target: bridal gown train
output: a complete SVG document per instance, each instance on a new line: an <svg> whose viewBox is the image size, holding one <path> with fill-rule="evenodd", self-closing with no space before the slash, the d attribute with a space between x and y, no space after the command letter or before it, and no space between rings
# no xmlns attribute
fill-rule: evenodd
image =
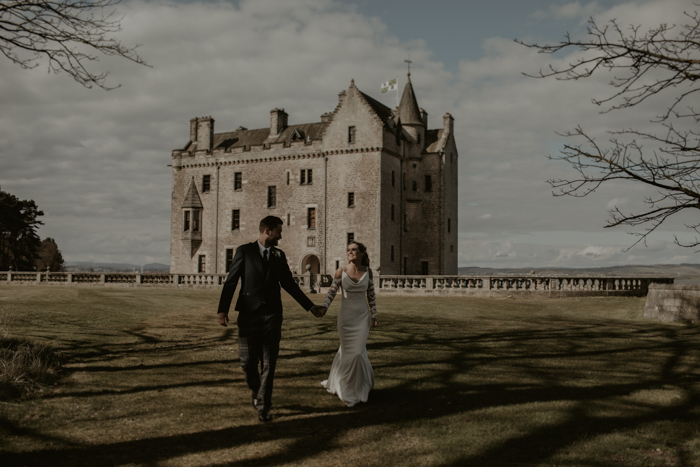
<svg viewBox="0 0 700 467"><path fill-rule="evenodd" d="M337 395L347 406L351 407L360 402L366 402L370 391L374 385L374 372L367 356L366 345L370 327L370 317L376 317L376 311L373 284L368 270L358 282L354 282L343 270L342 279L336 279L333 283L323 306L330 305L340 285L343 295L337 321L337 327L340 339L340 347L333 361L328 379L320 383L329 392Z"/></svg>

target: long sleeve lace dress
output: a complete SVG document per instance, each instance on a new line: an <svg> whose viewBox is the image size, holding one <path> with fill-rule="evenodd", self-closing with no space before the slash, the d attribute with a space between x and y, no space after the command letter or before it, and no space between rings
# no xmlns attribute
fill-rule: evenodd
<svg viewBox="0 0 700 467"><path fill-rule="evenodd" d="M340 279L335 279L330 288L323 306L329 307L340 287L343 295L338 317L337 327L340 339L340 346L331 367L329 378L321 383L329 392L337 395L347 406L351 407L359 402L366 402L370 391L374 385L374 372L367 356L366 345L370 327L370 318L377 318L374 285L368 270L356 283L343 271Z"/></svg>

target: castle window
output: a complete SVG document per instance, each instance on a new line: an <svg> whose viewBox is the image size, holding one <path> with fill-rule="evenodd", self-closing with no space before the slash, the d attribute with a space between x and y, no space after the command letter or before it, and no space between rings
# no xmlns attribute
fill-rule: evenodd
<svg viewBox="0 0 700 467"><path fill-rule="evenodd" d="M425 175L425 192L431 192L432 190L432 180L431 175Z"/></svg>
<svg viewBox="0 0 700 467"><path fill-rule="evenodd" d="M276 206L276 186L268 186L267 204L268 208L275 208Z"/></svg>
<svg viewBox="0 0 700 467"><path fill-rule="evenodd" d="M240 230L240 209L236 209L232 211L232 230Z"/></svg>
<svg viewBox="0 0 700 467"><path fill-rule="evenodd" d="M422 261L421 264L421 274L424 275L428 275L429 273L429 262L427 261Z"/></svg>
<svg viewBox="0 0 700 467"><path fill-rule="evenodd" d="M291 217L289 213L287 215L287 226L291 225Z"/></svg>
<svg viewBox="0 0 700 467"><path fill-rule="evenodd" d="M393 263L395 258L394 252L395 251L394 249L394 245L391 245L391 256L390 258Z"/></svg>
<svg viewBox="0 0 700 467"><path fill-rule="evenodd" d="M237 191L241 191L242 189L242 173L237 171L234 175L234 190Z"/></svg>
<svg viewBox="0 0 700 467"><path fill-rule="evenodd" d="M183 230L185 231L189 231L190 229L190 211L185 211L184 214L184 226Z"/></svg>
<svg viewBox="0 0 700 467"><path fill-rule="evenodd" d="M395 219L395 207L392 203L391 208L391 220L394 221Z"/></svg>
<svg viewBox="0 0 700 467"><path fill-rule="evenodd" d="M198 232L200 228L200 211L198 210L193 210L192 213L192 231L194 232Z"/></svg>
<svg viewBox="0 0 700 467"><path fill-rule="evenodd" d="M307 211L307 228L310 229L315 229L316 227L316 209L314 208L308 208Z"/></svg>
<svg viewBox="0 0 700 467"><path fill-rule="evenodd" d="M199 255L198 260L198 273L206 273L206 256L204 255Z"/></svg>
<svg viewBox="0 0 700 467"><path fill-rule="evenodd" d="M353 208L355 207L355 196L354 192L349 192L348 195L348 207Z"/></svg>
<svg viewBox="0 0 700 467"><path fill-rule="evenodd" d="M302 169L300 173L300 184L303 185L311 185L313 181L312 175L312 169Z"/></svg>
<svg viewBox="0 0 700 467"><path fill-rule="evenodd" d="M356 131L355 126L349 126L348 131L348 143L355 143L356 141Z"/></svg>
<svg viewBox="0 0 700 467"><path fill-rule="evenodd" d="M393 169L391 172L391 186L394 187L395 187L395 172Z"/></svg>
<svg viewBox="0 0 700 467"><path fill-rule="evenodd" d="M287 175L287 177L286 184L289 185L290 183L290 172L288 171L286 175Z"/></svg>
<svg viewBox="0 0 700 467"><path fill-rule="evenodd" d="M449 234L451 231L451 220L449 217L447 220L447 230Z"/></svg>
<svg viewBox="0 0 700 467"><path fill-rule="evenodd" d="M314 236L310 236L308 237L307 238L307 247L314 247L315 245L315 238Z"/></svg>
<svg viewBox="0 0 700 467"><path fill-rule="evenodd" d="M349 244L354 241L355 237L354 238L354 233L350 232L351 233L347 233L347 244Z"/></svg>
<svg viewBox="0 0 700 467"><path fill-rule="evenodd" d="M211 176L209 175L204 175L202 181L202 191L205 192L209 192L210 190Z"/></svg>
<svg viewBox="0 0 700 467"><path fill-rule="evenodd" d="M418 186L417 181L414 180L412 183L412 191L418 191Z"/></svg>
<svg viewBox="0 0 700 467"><path fill-rule="evenodd" d="M228 272L231 268L234 256L234 249L230 248L226 250L226 271Z"/></svg>

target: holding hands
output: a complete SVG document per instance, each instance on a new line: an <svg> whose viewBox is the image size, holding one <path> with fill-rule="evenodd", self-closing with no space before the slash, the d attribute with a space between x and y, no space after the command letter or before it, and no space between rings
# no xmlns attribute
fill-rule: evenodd
<svg viewBox="0 0 700 467"><path fill-rule="evenodd" d="M310 310L314 316L319 317L317 318L323 317L326 313L328 308L320 305L314 305Z"/></svg>

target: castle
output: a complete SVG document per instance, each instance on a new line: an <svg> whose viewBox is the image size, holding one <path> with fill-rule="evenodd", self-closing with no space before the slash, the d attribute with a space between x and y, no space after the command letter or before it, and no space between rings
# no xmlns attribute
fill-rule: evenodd
<svg viewBox="0 0 700 467"><path fill-rule="evenodd" d="M399 106L393 110L360 91L352 80L348 89L339 93L339 101L333 113L324 113L318 123L288 125L288 114L282 109L272 109L269 128L249 130L241 126L232 132L215 133L213 117L191 118L189 143L183 149L172 151L171 274L227 273L236 248L257 238L259 220L268 215L276 215L285 221L279 247L284 250L292 272L331 274L346 261L346 244L354 239L366 245L374 269L385 275L457 275L458 160L452 115L444 114L440 129L428 130L428 115L417 103L409 73Z"/></svg>

